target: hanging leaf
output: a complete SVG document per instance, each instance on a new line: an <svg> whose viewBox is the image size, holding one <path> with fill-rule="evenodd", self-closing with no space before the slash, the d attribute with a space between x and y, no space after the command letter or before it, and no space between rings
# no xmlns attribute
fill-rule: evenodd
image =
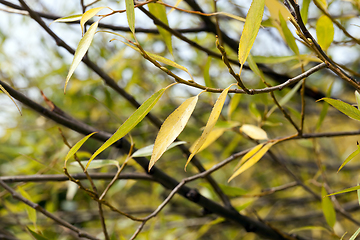
<svg viewBox="0 0 360 240"><path fill-rule="evenodd" d="M92 135L96 133L97 132L94 132L86 136L76 143L69 151L65 158L65 165L66 167L67 160L75 154L80 148Z"/></svg>
<svg viewBox="0 0 360 240"><path fill-rule="evenodd" d="M102 146L92 155L87 164L85 169L87 169L89 166L92 160L103 151L130 132L150 111L154 106L163 94L167 88L173 85L173 84L165 88L160 89L159 91L155 93L148 99L129 117L117 130Z"/></svg>
<svg viewBox="0 0 360 240"><path fill-rule="evenodd" d="M204 130L201 136L195 146L193 150L193 151L189 157L185 166L185 169L193 157L199 150L201 147L205 142L210 132L211 132L215 125L219 117L225 101L228 92L231 86L235 85L233 84L228 87L222 91L222 92L218 98L211 112L208 120Z"/></svg>
<svg viewBox="0 0 360 240"><path fill-rule="evenodd" d="M242 96L241 94L234 94L230 101L228 109L228 112L227 115L229 121L231 118L232 113L237 109Z"/></svg>
<svg viewBox="0 0 360 240"><path fill-rule="evenodd" d="M264 140L268 139L267 133L262 129L261 128L254 125L246 124L245 124L240 127L240 131L244 133L250 137L251 138L257 140Z"/></svg>
<svg viewBox="0 0 360 240"><path fill-rule="evenodd" d="M80 21L81 31L83 34L84 30L84 26L87 21L93 17L100 11L105 8L108 8L106 7L96 7L98 8L94 8L87 11L83 14Z"/></svg>
<svg viewBox="0 0 360 240"><path fill-rule="evenodd" d="M164 5L153 3L149 3L151 4L148 4L149 11L161 21L165 24L169 26L168 21L166 13L166 9ZM164 41L171 55L173 55L173 51L172 44L171 35L168 31L157 25L158 30Z"/></svg>
<svg viewBox="0 0 360 240"><path fill-rule="evenodd" d="M281 28L284 35L286 41L288 45L294 53L298 56L300 55L298 47L295 41L295 39L293 35L289 29L285 20L281 13L279 13L279 16Z"/></svg>
<svg viewBox="0 0 360 240"><path fill-rule="evenodd" d="M208 57L206 63L204 67L203 74L205 85L206 86L213 89L214 85L211 80L210 76L210 72L208 71L210 71L211 61L212 58L209 56Z"/></svg>
<svg viewBox="0 0 360 240"><path fill-rule="evenodd" d="M308 20L308 11L310 3L310 0L303 0L302 6L300 11L302 19L305 25L306 25L306 24Z"/></svg>
<svg viewBox="0 0 360 240"><path fill-rule="evenodd" d="M203 151L205 149L211 144L217 140L227 129L228 128L214 128L209 134L207 138L204 143L198 151L199 152ZM194 142L194 144L189 148L190 152L194 152L193 151L199 140L198 138L198 140Z"/></svg>
<svg viewBox="0 0 360 240"><path fill-rule="evenodd" d="M67 85L72 75L84 56L89 48L93 38L96 32L96 30L98 26L98 21L93 23L80 41L78 46L75 52L73 61L72 61L66 80L64 89L64 93L65 93Z"/></svg>
<svg viewBox="0 0 360 240"><path fill-rule="evenodd" d="M318 20L316 24L316 29L317 41L318 43L325 52L330 46L333 41L334 37L334 28L333 23L330 18L325 15L322 15Z"/></svg>
<svg viewBox="0 0 360 240"><path fill-rule="evenodd" d="M261 149L265 144L266 143L261 143L263 144L259 144L253 148L241 158L241 159L234 169L238 169L241 165L249 159Z"/></svg>
<svg viewBox="0 0 360 240"><path fill-rule="evenodd" d="M360 147L358 143L357 145L357 149L352 153L348 156L339 168L337 172L338 172L350 161L356 156L360 153Z"/></svg>
<svg viewBox="0 0 360 240"><path fill-rule="evenodd" d="M243 65L245 63L246 59L249 54L254 42L261 24L263 14L264 10L265 0L253 0L247 15L244 27L240 41L239 45L239 49L238 56L240 64L241 64L240 73Z"/></svg>
<svg viewBox="0 0 360 240"><path fill-rule="evenodd" d="M329 98L323 98L317 101L325 100L323 101L325 101L334 107L338 110L346 115L352 119L360 121L360 110L359 110L351 105L340 100L333 99Z"/></svg>
<svg viewBox="0 0 360 240"><path fill-rule="evenodd" d="M25 206L26 210L26 211L30 220L36 228L36 224L37 220L36 210L33 208L27 205ZM21 195L25 198L33 202L33 201L30 195L20 186L18 186L18 189Z"/></svg>
<svg viewBox="0 0 360 240"><path fill-rule="evenodd" d="M78 15L66 16L68 17L59 18L55 20L51 23L50 22L50 26L52 23L59 22L71 22L78 21L82 18L83 14L76 14Z"/></svg>
<svg viewBox="0 0 360 240"><path fill-rule="evenodd" d="M194 110L198 100L198 95L188 99L181 104L175 111L168 116L162 125L159 131L155 141L153 153L152 153L148 169L149 171L156 162L163 154L169 146L178 136L182 132L186 125L190 117Z"/></svg>
<svg viewBox="0 0 360 240"><path fill-rule="evenodd" d="M154 144L152 144L150 145L145 147L137 150L137 151L133 153L131 157L146 157L151 156L154 148ZM179 145L182 145L188 143L185 141L178 141L170 144L168 148L165 150L167 151Z"/></svg>
<svg viewBox="0 0 360 240"><path fill-rule="evenodd" d="M262 79L265 80L265 77L263 73L258 67L254 58L251 54L249 54L247 59L250 69L258 76Z"/></svg>
<svg viewBox="0 0 360 240"><path fill-rule="evenodd" d="M135 34L135 16L134 5L134 1L132 0L125 0L126 6L127 22L128 20L129 27L132 33Z"/></svg>
<svg viewBox="0 0 360 240"><path fill-rule="evenodd" d="M355 92L355 97L357 104L357 108L360 109L360 94L356 89Z"/></svg>
<svg viewBox="0 0 360 240"><path fill-rule="evenodd" d="M1 84L0 85L0 90L6 94L15 105L17 108L20 114L21 116L22 114L22 113L19 107L16 103L15 101L11 96Z"/></svg>
<svg viewBox="0 0 360 240"><path fill-rule="evenodd" d="M317 131L319 129L326 116L328 110L329 104L325 102L323 105L323 107L320 113L320 114L316 127ZM326 94L326 97L330 97L332 88L334 81L332 81L329 86Z"/></svg>
<svg viewBox="0 0 360 240"><path fill-rule="evenodd" d="M336 213L334 207L330 198L325 196L327 195L327 193L324 187L322 187L322 200L321 202L323 214L324 214L327 224L332 228L334 227L336 220Z"/></svg>
<svg viewBox="0 0 360 240"><path fill-rule="evenodd" d="M237 176L239 175L257 163L267 152L276 142L272 142L267 144L263 147L247 161L229 178L228 182L229 182Z"/></svg>
<svg viewBox="0 0 360 240"><path fill-rule="evenodd" d="M280 23L280 17L279 19L280 13L286 21L288 18L290 18L294 19L290 12L289 11L285 6L284 4L277 0L265 0L265 4L270 13L271 18L276 22Z"/></svg>

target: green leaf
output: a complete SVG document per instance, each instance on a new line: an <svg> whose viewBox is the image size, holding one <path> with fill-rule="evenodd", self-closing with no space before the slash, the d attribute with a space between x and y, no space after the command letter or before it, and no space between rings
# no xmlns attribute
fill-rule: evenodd
<svg viewBox="0 0 360 240"><path fill-rule="evenodd" d="M212 88L214 87L214 85L211 80L209 71L210 69L211 63L211 59L213 59L209 56L207 59L206 63L204 67L203 74L205 85L206 86Z"/></svg>
<svg viewBox="0 0 360 240"><path fill-rule="evenodd" d="M228 113L227 114L229 121L231 118L231 116L233 112L237 109L238 109L238 106L242 96L242 94L234 94L230 101L228 109Z"/></svg>
<svg viewBox="0 0 360 240"><path fill-rule="evenodd" d="M97 132L94 132L86 136L76 143L69 151L65 158L65 165L66 167L67 160L75 154L80 148L88 139L89 138L94 134Z"/></svg>
<svg viewBox="0 0 360 240"><path fill-rule="evenodd" d="M330 194L327 195L327 197L329 196L336 195L349 192L355 191L359 189L360 189L360 186L356 186L354 187L348 188L344 190L340 191Z"/></svg>
<svg viewBox="0 0 360 240"><path fill-rule="evenodd" d="M148 169L149 171L156 162L163 154L167 149L172 142L176 139L186 126L188 121L196 106L198 99L198 95L186 100L166 118L161 127L158 133L154 145L154 149L150 161Z"/></svg>
<svg viewBox="0 0 360 240"><path fill-rule="evenodd" d="M282 106L284 105L291 99L301 86L302 85L302 81L300 81L279 101L280 106ZM277 107L275 104L269 111L266 118L269 118L272 113L277 109Z"/></svg>
<svg viewBox="0 0 360 240"><path fill-rule="evenodd" d="M135 16L134 5L134 1L132 0L125 0L126 4L126 9L127 19L129 26L130 29L133 34L135 33Z"/></svg>
<svg viewBox="0 0 360 240"><path fill-rule="evenodd" d="M258 67L254 58L251 54L249 54L247 59L250 69L258 76L262 79L263 79L264 81L265 77L263 73Z"/></svg>
<svg viewBox="0 0 360 240"><path fill-rule="evenodd" d="M33 237L37 240L48 240L48 239L44 237L45 236L39 234L34 231L32 231L28 226L27 228L28 230Z"/></svg>
<svg viewBox="0 0 360 240"><path fill-rule="evenodd" d="M97 21L93 23L80 41L74 55L74 58L70 66L70 67L66 80L64 89L64 93L65 93L67 85L72 75L84 56L89 48L93 38L96 32L96 30L98 26L98 21Z"/></svg>
<svg viewBox="0 0 360 240"><path fill-rule="evenodd" d="M338 172L350 161L356 156L360 153L360 147L358 143L357 148L353 153L352 153L348 156L339 168L337 172Z"/></svg>
<svg viewBox="0 0 360 240"><path fill-rule="evenodd" d="M358 236L360 232L360 228L358 228L358 230L348 239L351 240L355 240L357 236Z"/></svg>
<svg viewBox="0 0 360 240"><path fill-rule="evenodd" d="M324 187L322 189L322 197L323 197L321 202L323 214L324 214L327 224L332 228L333 228L336 222L336 213L334 207L330 198L325 196L327 195L327 193Z"/></svg>
<svg viewBox="0 0 360 240"><path fill-rule="evenodd" d="M154 144L152 144L150 145L145 147L137 150L137 151L133 153L131 157L146 157L151 156L154 148ZM178 142L174 142L169 145L166 150L167 151L179 145L182 145L188 143L185 141L176 141Z"/></svg>
<svg viewBox="0 0 360 240"><path fill-rule="evenodd" d="M328 49L332 42L334 37L334 28L333 23L331 19L325 15L322 15L318 20L316 26L316 31L317 39L318 43L325 52Z"/></svg>
<svg viewBox="0 0 360 240"><path fill-rule="evenodd" d="M168 87L164 88L160 89L159 91L155 93L148 99L129 117L117 130L90 158L86 166L86 170L88 168L92 160L103 151L130 132L150 111L158 101L163 94L167 88L173 85L169 85Z"/></svg>
<svg viewBox="0 0 360 240"><path fill-rule="evenodd" d="M25 206L26 210L26 211L30 220L33 224L36 229L36 225L37 219L36 210L33 208L27 205ZM20 193L24 198L28 199L28 200L33 202L31 196L20 186L18 186L18 189Z"/></svg>
<svg viewBox="0 0 360 240"><path fill-rule="evenodd" d="M151 4L148 4L149 11L161 21L167 25L169 25L166 13L166 9L164 5L153 3L149 3ZM168 31L157 25L156 25L160 34L162 37L171 55L173 55L172 43L171 39L171 35Z"/></svg>
<svg viewBox="0 0 360 240"><path fill-rule="evenodd" d="M303 0L302 6L300 11L302 19L305 25L307 23L308 19L308 14L310 2L310 0Z"/></svg>
<svg viewBox="0 0 360 240"><path fill-rule="evenodd" d="M253 56L254 60L256 63L273 64L278 64L293 60L295 60L299 59L299 56L294 55L292 56ZM321 62L321 60L310 55L305 54L301 54L303 55L300 55L300 59L314 62Z"/></svg>
<svg viewBox="0 0 360 240"><path fill-rule="evenodd" d="M261 24L263 13L264 12L265 0L253 0L247 15L244 27L240 41L239 46L238 56L241 66L240 73L242 68L242 67L246 60L249 54L254 42Z"/></svg>
<svg viewBox="0 0 360 240"><path fill-rule="evenodd" d="M98 159L94 161L93 161L91 165L87 168L90 169L98 169L107 166L115 166L119 167L119 165L118 161L109 159L103 160ZM69 164L75 167L80 167L78 163L79 162L71 162L73 163ZM87 164L89 162L87 161L80 161L80 162L83 166Z"/></svg>
<svg viewBox="0 0 360 240"><path fill-rule="evenodd" d="M91 18L95 16L98 12L105 8L108 8L106 7L96 7L98 8L94 8L87 11L82 15L82 17L80 21L81 28L82 34L84 31L84 26L87 21Z"/></svg>
<svg viewBox="0 0 360 240"><path fill-rule="evenodd" d="M286 22L281 13L282 12L279 12L279 16L281 28L283 32L285 39L288 45L295 54L299 56L300 55L298 47L295 41L295 39L288 27Z"/></svg>
<svg viewBox="0 0 360 240"><path fill-rule="evenodd" d="M323 105L323 107L320 114L316 127L317 131L319 129L326 116L328 109L329 104L325 102ZM332 81L329 86L326 94L326 97L330 97L332 88L334 81Z"/></svg>
<svg viewBox="0 0 360 240"><path fill-rule="evenodd" d="M329 98L323 98L317 101L325 100L323 101L325 101L334 107L338 110L346 115L352 119L360 121L360 110L359 110L353 106L340 100L333 99Z"/></svg>
<svg viewBox="0 0 360 240"><path fill-rule="evenodd" d="M82 18L83 14L76 14L78 15L73 15L57 19L53 21L50 25L53 23L58 22L71 22L78 21Z"/></svg>

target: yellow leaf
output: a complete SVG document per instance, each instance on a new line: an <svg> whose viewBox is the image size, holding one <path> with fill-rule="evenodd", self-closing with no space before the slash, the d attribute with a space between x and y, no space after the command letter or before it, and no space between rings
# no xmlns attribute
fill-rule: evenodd
<svg viewBox="0 0 360 240"><path fill-rule="evenodd" d="M94 8L87 11L82 15L82 17L80 21L81 28L82 34L84 31L84 26L87 21L91 18L95 16L98 12L105 8L108 8L106 7L96 7L98 8Z"/></svg>
<svg viewBox="0 0 360 240"><path fill-rule="evenodd" d="M149 167L149 171L155 163L159 159L169 146L178 136L182 132L195 108L196 104L198 100L198 95L188 99L179 106L174 112L169 115L162 125L156 138L152 155L150 160Z"/></svg>
<svg viewBox="0 0 360 240"><path fill-rule="evenodd" d="M279 13L283 16L285 20L288 20L288 18L292 18L293 20L293 17L286 7L285 8L284 4L277 0L265 0L265 4L270 13L271 18L277 22L279 23L280 22Z"/></svg>
<svg viewBox="0 0 360 240"><path fill-rule="evenodd" d="M333 23L330 18L329 19L326 15L322 15L318 20L316 24L316 32L318 44L320 45L322 49L326 51L330 46L333 40L334 36L334 28Z"/></svg>
<svg viewBox="0 0 360 240"><path fill-rule="evenodd" d="M205 142L210 132L211 132L215 125L219 117L225 101L228 92L231 86L235 85L236 84L232 84L227 88L223 90L223 91L218 98L211 112L208 120L204 130L199 140L196 144L193 150L193 151L189 157L185 166L185 170L188 164L196 153L198 152L201 147Z"/></svg>
<svg viewBox="0 0 360 240"><path fill-rule="evenodd" d="M229 121L231 118L232 113L237 109L237 108L242 96L242 94L234 94L234 95L230 101L228 109L228 112L227 114Z"/></svg>
<svg viewBox="0 0 360 240"><path fill-rule="evenodd" d="M327 9L328 5L326 0L315 0L325 11Z"/></svg>
<svg viewBox="0 0 360 240"><path fill-rule="evenodd" d="M245 124L240 127L240 131L244 133L253 139L258 140L264 140L268 139L267 133L262 129L261 128L254 125Z"/></svg>
<svg viewBox="0 0 360 240"><path fill-rule="evenodd" d="M264 10L265 0L253 0L247 15L244 27L240 41L239 45L239 49L238 56L240 64L241 64L240 73L243 65L245 63L246 59L249 54L254 42L261 24L263 14Z"/></svg>
<svg viewBox="0 0 360 240"><path fill-rule="evenodd" d="M1 84L0 85L0 90L4 92L10 99L15 105L17 108L20 114L21 116L22 114L20 109L14 100L11 96Z"/></svg>
<svg viewBox="0 0 360 240"><path fill-rule="evenodd" d="M84 14L76 14L78 15L73 15L61 18L59 18L55 20L51 23L50 22L49 27L52 23L59 22L72 22L81 20L81 19L83 15Z"/></svg>
<svg viewBox="0 0 360 240"><path fill-rule="evenodd" d="M241 159L234 169L238 169L241 165L249 159L262 148L265 144L263 143L261 144L259 144L253 148L241 158Z"/></svg>
<svg viewBox="0 0 360 240"><path fill-rule="evenodd" d="M135 33L135 16L134 5L134 1L132 0L125 0L126 6L126 10L127 18L129 26L130 29L133 34Z"/></svg>
<svg viewBox="0 0 360 240"><path fill-rule="evenodd" d="M234 178L254 165L259 161L274 144L276 144L276 142L272 142L267 144L262 148L247 161L232 175L228 181L229 182Z"/></svg>
<svg viewBox="0 0 360 240"><path fill-rule="evenodd" d="M211 144L219 138L227 129L228 128L214 128L209 134L206 140L199 150L197 151L199 152L203 151L205 149ZM193 152L193 150L199 140L198 140L190 147L189 151L192 152Z"/></svg>
<svg viewBox="0 0 360 240"><path fill-rule="evenodd" d="M88 49L96 32L96 30L98 26L98 21L97 21L93 23L80 41L74 55L74 58L70 66L70 67L66 80L64 90L64 94L69 81L72 75L84 56Z"/></svg>

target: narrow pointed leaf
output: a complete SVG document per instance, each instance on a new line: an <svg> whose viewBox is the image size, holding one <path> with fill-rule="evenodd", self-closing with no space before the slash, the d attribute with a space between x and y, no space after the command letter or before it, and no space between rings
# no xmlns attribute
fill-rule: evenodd
<svg viewBox="0 0 360 240"><path fill-rule="evenodd" d="M86 136L76 143L69 151L65 158L65 167L66 165L67 160L75 154L80 148L92 135L96 133L97 132L94 132Z"/></svg>
<svg viewBox="0 0 360 240"><path fill-rule="evenodd" d="M338 172L350 161L356 156L360 153L360 146L358 145L357 144L357 149L347 157L339 168L337 172Z"/></svg>
<svg viewBox="0 0 360 240"><path fill-rule="evenodd" d="M250 7L249 11L247 15L244 27L240 41L239 45L239 49L238 56L241 67L245 62L247 57L252 47L256 37L261 24L263 14L264 10L265 0L253 0Z"/></svg>
<svg viewBox="0 0 360 240"><path fill-rule="evenodd" d="M148 4L149 11L160 20L167 25L169 25L166 13L166 9L164 5L153 3L149 3L151 4ZM164 41L166 46L168 49L171 55L173 55L173 50L172 45L171 34L167 31L161 27L157 25L158 30Z"/></svg>
<svg viewBox="0 0 360 240"><path fill-rule="evenodd" d="M280 22L279 15L280 13L284 18L285 20L289 20L287 19L290 18L294 19L290 12L289 11L281 1L275 0L265 0L265 4L270 13L272 19L276 21L276 22Z"/></svg>
<svg viewBox="0 0 360 240"><path fill-rule="evenodd" d="M84 26L87 21L93 17L100 11L105 8L108 8L106 7L96 7L98 8L94 8L87 11L83 14L80 21L81 28L82 34L84 31Z"/></svg>
<svg viewBox="0 0 360 240"><path fill-rule="evenodd" d="M239 175L257 163L267 152L276 142L272 142L267 144L262 148L247 161L232 175L228 181L229 182L237 176Z"/></svg>
<svg viewBox="0 0 360 240"><path fill-rule="evenodd" d="M284 18L280 12L279 15L279 16L281 28L284 35L286 41L288 45L295 54L299 56L300 55L298 47L295 41L295 39L288 27L286 22Z"/></svg>
<svg viewBox="0 0 360 240"><path fill-rule="evenodd" d="M328 109L329 105L326 101L323 105L316 127L317 131L319 129L326 116ZM328 88L326 95L326 97L330 97L332 89L332 87L334 82L335 81L331 82Z"/></svg>
<svg viewBox="0 0 360 240"><path fill-rule="evenodd" d="M356 89L355 92L355 97L357 104L357 108L360 109L360 94Z"/></svg>
<svg viewBox="0 0 360 240"><path fill-rule="evenodd" d="M358 228L358 230L348 239L351 240L355 240L359 234L360 232L360 228Z"/></svg>
<svg viewBox="0 0 360 240"><path fill-rule="evenodd" d="M135 33L135 16L134 5L134 1L132 0L125 0L126 4L126 9L127 19L129 26L129 27L133 34Z"/></svg>
<svg viewBox="0 0 360 240"><path fill-rule="evenodd" d="M36 226L37 217L35 209L27 205L25 206L26 210L26 211L31 222ZM18 186L18 189L21 195L25 198L31 201L32 201L32 199L30 195L20 186Z"/></svg>
<svg viewBox="0 0 360 240"><path fill-rule="evenodd" d="M244 133L253 139L258 140L264 140L268 139L267 133L262 129L261 128L254 125L246 124L245 124L240 127L240 131Z"/></svg>
<svg viewBox="0 0 360 240"><path fill-rule="evenodd" d="M302 19L305 25L307 23L308 19L308 11L310 3L310 0L303 0L302 6L300 11Z"/></svg>
<svg viewBox="0 0 360 240"><path fill-rule="evenodd" d="M234 169L235 170L237 169L245 162L258 152L265 144L266 143L263 143L259 144L253 148L241 158L241 159Z"/></svg>
<svg viewBox="0 0 360 240"><path fill-rule="evenodd" d="M231 116L233 112L237 109L242 96L242 94L234 94L231 100L230 101L228 109L228 111L227 115L229 120L231 119Z"/></svg>
<svg viewBox="0 0 360 240"><path fill-rule="evenodd" d="M83 15L84 14L76 14L78 15L73 15L57 19L53 21L50 25L53 23L58 22L72 22L81 20L81 19Z"/></svg>
<svg viewBox="0 0 360 240"><path fill-rule="evenodd" d="M318 20L316 24L316 32L318 44L320 45L322 49L326 51L330 46L334 38L334 28L333 23L331 19L325 15L322 15Z"/></svg>
<svg viewBox="0 0 360 240"><path fill-rule="evenodd" d="M348 188L344 190L340 191L330 194L327 195L327 197L329 196L336 195L349 192L355 191L359 189L360 189L360 186L356 186L354 187Z"/></svg>
<svg viewBox="0 0 360 240"><path fill-rule="evenodd" d="M155 93L148 99L129 117L118 129L90 158L86 166L86 170L87 169L93 159L103 151L130 132L150 111L154 106L163 94L167 88L162 88L162 89Z"/></svg>
<svg viewBox="0 0 360 240"><path fill-rule="evenodd" d="M150 160L149 167L149 171L156 162L163 154L169 146L178 136L182 132L186 125L190 117L194 110L198 100L198 95L188 99L181 104L175 111L168 116L162 125L157 136L154 145L154 149Z"/></svg>
<svg viewBox="0 0 360 240"><path fill-rule="evenodd" d="M334 107L338 110L346 115L351 118L356 120L360 121L360 110L359 110L353 106L340 100L333 99L329 98L323 98L317 101L323 100L325 101Z"/></svg>
<svg viewBox="0 0 360 240"><path fill-rule="evenodd" d="M199 150L206 140L210 132L211 132L215 125L219 117L225 101L227 94L229 90L232 85L229 86L229 87L223 90L223 91L218 98L211 112L208 120L204 130L202 134L193 151L189 157L185 166L185 170L187 168L186 167L193 157Z"/></svg>
<svg viewBox="0 0 360 240"><path fill-rule="evenodd" d="M19 107L16 103L15 101L11 96L1 84L0 85L0 90L6 94L11 100L15 105L17 108L20 114L21 116L22 114L22 113Z"/></svg>
<svg viewBox="0 0 360 240"><path fill-rule="evenodd" d="M327 195L327 193L324 187L322 189L322 195L323 197L321 202L322 208L323 213L327 223L331 228L333 228L335 224L336 220L336 213L334 207L330 198L325 196Z"/></svg>
<svg viewBox="0 0 360 240"><path fill-rule="evenodd" d="M197 151L199 152L203 151L205 149L211 144L219 138L227 129L228 128L214 128L209 134L206 140L199 150ZM189 148L190 152L194 152L193 151L199 140L199 139Z"/></svg>
<svg viewBox="0 0 360 240"><path fill-rule="evenodd" d="M64 91L65 93L67 85L72 75L84 56L89 48L93 38L96 32L96 30L98 26L98 22L94 22L90 27L83 37L80 41L78 46L75 52L74 57L67 76L65 84Z"/></svg>
<svg viewBox="0 0 360 240"><path fill-rule="evenodd" d="M27 227L28 230L33 237L37 240L48 240L48 239L44 237L44 236L37 233L31 230L31 229Z"/></svg>
<svg viewBox="0 0 360 240"><path fill-rule="evenodd" d="M154 144L152 144L150 145L145 147L137 150L137 151L133 153L131 157L146 157L151 156L154 148ZM167 151L179 145L182 145L188 143L185 141L178 141L170 144L168 148L165 150Z"/></svg>

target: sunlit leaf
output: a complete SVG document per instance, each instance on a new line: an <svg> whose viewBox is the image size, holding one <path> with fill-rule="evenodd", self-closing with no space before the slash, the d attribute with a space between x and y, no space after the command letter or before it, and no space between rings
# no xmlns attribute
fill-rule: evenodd
<svg viewBox="0 0 360 240"><path fill-rule="evenodd" d="M201 136L194 147L193 151L189 157L185 166L185 170L188 164L196 153L198 152L201 147L205 142L210 132L211 132L215 125L219 117L225 101L228 92L230 88L233 84L228 87L222 91L222 92L218 98L211 112L208 120L204 130Z"/></svg>
<svg viewBox="0 0 360 240"><path fill-rule="evenodd" d="M103 160L99 159L94 160L88 168L89 169L98 169L107 166L115 166L119 167L119 165L118 161L109 159L107 159ZM72 165L74 167L80 167L78 162L73 162L69 165ZM87 161L80 161L80 162L83 166L87 164L89 162Z"/></svg>
<svg viewBox="0 0 360 240"><path fill-rule="evenodd" d="M263 147L247 161L242 165L240 167L230 178L228 181L229 182L236 177L254 165L261 159L274 144L276 144L276 142L272 142L267 144Z"/></svg>
<svg viewBox="0 0 360 240"><path fill-rule="evenodd" d="M234 169L237 169L245 162L258 152L265 144L266 143L262 143L260 144L259 144L253 148L242 157L239 162Z"/></svg>
<svg viewBox="0 0 360 240"><path fill-rule="evenodd" d="M27 205L25 207L29 218L30 220L36 228L37 217L35 209ZM31 196L20 186L18 186L18 189L21 195L25 198L33 202Z"/></svg>
<svg viewBox="0 0 360 240"><path fill-rule="evenodd" d="M203 151L205 149L219 138L227 129L225 128L214 128L209 134L207 138L204 143L198 151L199 152ZM193 151L196 145L200 138L189 148L190 152L194 152Z"/></svg>
<svg viewBox="0 0 360 240"><path fill-rule="evenodd" d="M303 54L299 56L299 57L295 55L289 56L253 56L254 60L256 63L273 64L278 64L293 60L296 60L300 58L302 60L307 60L313 62L321 62L321 60L317 58L310 55L304 54Z"/></svg>
<svg viewBox="0 0 360 240"><path fill-rule="evenodd" d="M239 21L244 22L247 20L243 18L233 14L224 12L215 12L217 13L209 14L210 15L221 15L226 16L230 18L232 18Z"/></svg>
<svg viewBox="0 0 360 240"><path fill-rule="evenodd" d="M357 108L360 109L360 94L356 89L355 92L355 97L357 104Z"/></svg>
<svg viewBox="0 0 360 240"><path fill-rule="evenodd" d="M210 72L211 60L213 58L209 57L208 56L206 63L204 67L203 74L205 85L206 86L212 88L214 87L214 85L211 80L210 75L210 74L209 70Z"/></svg>
<svg viewBox="0 0 360 240"><path fill-rule="evenodd" d="M164 5L153 3L151 3L147 5L149 9L150 13L151 13L155 16L161 21L165 24L169 26L168 21L166 13L166 9ZM165 44L169 51L172 56L173 54L173 50L172 46L171 33L170 33L161 27L157 25L156 25L160 34L162 37L165 43Z"/></svg>
<svg viewBox="0 0 360 240"><path fill-rule="evenodd" d="M134 1L132 0L125 0L126 6L127 22L128 20L129 27L133 34L135 33L135 16L134 5Z"/></svg>
<svg viewBox="0 0 360 240"><path fill-rule="evenodd" d="M186 72L190 75L190 76L193 81L193 78L188 69L178 64L173 61L159 55L145 51L145 52L147 55L155 60L165 64L173 67L176 68L180 69ZM125 42L121 41L122 42L133 49L141 53L141 51L136 47L129 44Z"/></svg>
<svg viewBox="0 0 360 240"><path fill-rule="evenodd" d="M313 0L315 1L324 9L326 10L328 5L326 0Z"/></svg>
<svg viewBox="0 0 360 240"><path fill-rule="evenodd" d="M75 154L80 148L92 135L96 133L97 132L94 132L86 136L76 143L69 151L65 158L65 165L66 167L67 160Z"/></svg>
<svg viewBox="0 0 360 240"><path fill-rule="evenodd" d="M318 20L316 24L316 29L317 41L321 48L326 51L330 46L334 38L334 28L333 23L330 18L325 15L322 15Z"/></svg>
<svg viewBox="0 0 360 240"><path fill-rule="evenodd" d="M103 151L109 147L114 143L123 137L128 133L147 115L157 102L163 94L167 88L172 85L170 85L166 88L163 88L159 90L159 91L155 93L148 99L129 117L117 130L102 146L95 152L89 160L86 166L86 168L88 168L92 160Z"/></svg>
<svg viewBox="0 0 360 240"><path fill-rule="evenodd" d="M288 45L295 54L299 56L300 55L298 47L295 41L295 39L293 35L289 29L285 20L281 13L279 13L279 16L281 28L284 35L286 41Z"/></svg>
<svg viewBox="0 0 360 240"><path fill-rule="evenodd" d="M301 9L300 11L302 19L305 25L307 23L308 19L308 11L310 3L310 0L303 0Z"/></svg>
<svg viewBox="0 0 360 240"><path fill-rule="evenodd" d="M98 22L97 21L93 23L80 41L74 55L74 58L70 66L70 67L66 80L64 90L65 93L67 85L72 75L84 56L89 48L93 38L96 32L96 30L98 26Z"/></svg>
<svg viewBox="0 0 360 240"><path fill-rule="evenodd" d="M283 97L279 102L280 106L283 106L291 99L301 86L302 85L302 81L300 81ZM267 119L277 108L277 107L275 104L269 111L267 114Z"/></svg>
<svg viewBox="0 0 360 240"><path fill-rule="evenodd" d="M289 11L281 1L275 0L265 0L265 2L266 6L270 13L272 19L276 21L276 22L280 22L279 15L280 13L287 22L288 18L293 18L293 17Z"/></svg>
<svg viewBox="0 0 360 240"><path fill-rule="evenodd" d="M6 94L11 100L13 102L17 108L20 114L21 115L22 115L21 111L19 107L16 103L15 101L11 96L1 84L0 85L0 90Z"/></svg>
<svg viewBox="0 0 360 240"><path fill-rule="evenodd" d="M322 189L322 200L321 202L323 214L324 214L327 224L332 228L334 227L336 220L336 213L334 207L330 198L325 196L327 195L327 193L324 187Z"/></svg>
<svg viewBox="0 0 360 240"><path fill-rule="evenodd" d="M333 99L329 98L323 98L317 101L323 100L325 101L349 117L356 120L360 121L360 110L359 110L353 106L340 100Z"/></svg>
<svg viewBox="0 0 360 240"><path fill-rule="evenodd" d="M150 145L145 147L137 150L137 151L133 153L131 157L144 157L151 156L153 152L154 146L154 144L152 144ZM188 143L185 141L178 141L170 144L168 148L165 150L167 151L179 145L182 145Z"/></svg>
<svg viewBox="0 0 360 240"><path fill-rule="evenodd" d="M240 131L244 133L250 137L251 138L257 140L264 140L268 139L267 133L262 129L261 128L254 125L246 124L245 124L240 127Z"/></svg>
<svg viewBox="0 0 360 240"><path fill-rule="evenodd" d="M183 0L177 0L177 1L174 6L174 7L178 7L179 5ZM171 15L169 14L175 10L175 8L174 8L170 9L170 10L167 14L167 15Z"/></svg>
<svg viewBox="0 0 360 240"><path fill-rule="evenodd" d="M360 189L360 186L356 186L354 187L348 188L344 190L340 191L330 194L326 195L329 196L345 193L355 191L359 189Z"/></svg>
<svg viewBox="0 0 360 240"><path fill-rule="evenodd" d="M96 7L98 8L94 8L87 11L82 15L80 22L81 30L83 34L84 31L84 26L87 21L93 17L100 11L105 8L108 8L106 7Z"/></svg>
<svg viewBox="0 0 360 240"><path fill-rule="evenodd" d="M249 54L254 42L261 24L263 14L264 10L265 0L253 0L247 15L244 27L240 41L239 46L239 50L238 55L239 61L242 67L246 60Z"/></svg>
<svg viewBox="0 0 360 240"><path fill-rule="evenodd" d="M230 101L228 109L228 111L227 115L229 120L231 119L231 116L233 112L237 109L238 109L238 106L242 96L241 94L234 94Z"/></svg>
<svg viewBox="0 0 360 240"><path fill-rule="evenodd" d="M338 172L350 161L356 156L360 153L360 146L358 145L357 144L357 149L347 157L339 168L337 172Z"/></svg>
<svg viewBox="0 0 360 240"><path fill-rule="evenodd" d="M156 162L163 154L169 146L178 136L183 130L187 124L188 121L196 106L198 99L198 95L188 99L181 104L177 109L168 116L162 125L159 131L154 144L154 149L150 160L149 167L149 171Z"/></svg>
<svg viewBox="0 0 360 240"><path fill-rule="evenodd" d="M71 22L78 21L82 18L83 14L76 14L78 15L66 16L68 17L59 18L53 21L50 25L53 23L58 22Z"/></svg>

